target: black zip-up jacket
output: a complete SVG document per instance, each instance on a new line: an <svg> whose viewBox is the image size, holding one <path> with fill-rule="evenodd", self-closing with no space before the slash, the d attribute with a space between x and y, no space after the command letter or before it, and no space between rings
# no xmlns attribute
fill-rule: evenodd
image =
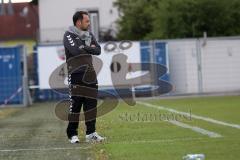
<svg viewBox="0 0 240 160"><path fill-rule="evenodd" d="M71 72L70 69L78 67L79 64L88 64L89 66L88 70L94 70L92 62L92 55L100 55L101 53L101 48L97 41L92 33L90 33L91 37L91 41L90 46L88 46L86 45L84 40L83 40L76 34L72 32L68 31L66 31L64 35L63 43L64 43L65 50L66 60L68 67L68 72ZM86 68L80 68L76 70L70 74L75 73L83 73L85 69ZM95 47L90 47L91 45L95 45Z"/></svg>

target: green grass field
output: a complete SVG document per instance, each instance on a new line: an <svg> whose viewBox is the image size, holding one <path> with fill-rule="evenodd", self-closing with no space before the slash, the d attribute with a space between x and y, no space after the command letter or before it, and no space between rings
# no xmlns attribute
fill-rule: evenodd
<svg viewBox="0 0 240 160"><path fill-rule="evenodd" d="M160 160L181 160L184 155L191 153L201 153L205 154L207 160L237 160L240 156L240 96L228 96L224 97L209 97L176 99L169 99L139 100L136 106L129 106L123 102L120 102L117 108L113 111L99 118L97 122L97 131L108 138L104 144L88 144L84 142L74 145L69 144L65 135L66 122L58 120L54 114L54 103L46 103L36 104L32 107L18 110L10 115L0 118L0 126L1 130L0 135L0 160L11 159L63 159L78 160L86 159L90 160L95 159L106 160L104 159L123 160ZM80 133L81 141L83 141L84 134L84 123L80 123ZM8 110L0 110L2 114ZM177 116L179 121L173 121ZM190 115L186 116L182 112Z"/></svg>

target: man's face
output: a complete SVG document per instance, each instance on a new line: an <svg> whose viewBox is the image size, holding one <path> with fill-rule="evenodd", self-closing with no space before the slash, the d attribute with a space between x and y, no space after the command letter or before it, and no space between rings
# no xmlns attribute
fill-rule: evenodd
<svg viewBox="0 0 240 160"><path fill-rule="evenodd" d="M84 14L83 16L83 20L81 21L82 20L78 20L79 28L84 31L87 31L88 30L90 25L90 21L89 16Z"/></svg>

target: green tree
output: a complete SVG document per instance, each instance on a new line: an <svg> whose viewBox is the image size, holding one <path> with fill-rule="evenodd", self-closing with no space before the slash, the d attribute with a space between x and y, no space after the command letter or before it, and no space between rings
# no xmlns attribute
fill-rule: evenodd
<svg viewBox="0 0 240 160"><path fill-rule="evenodd" d="M118 0L116 4L119 10L122 15L118 23L119 25L119 31L118 38L121 39L139 40L144 39L176 38L182 38L201 37L203 34L203 32L207 32L208 36L232 36L240 34L240 0L158 0L139 0L135 1L131 0Z"/></svg>
<svg viewBox="0 0 240 160"><path fill-rule="evenodd" d="M151 11L152 6L153 2L149 3L148 0L119 0L114 4L118 7L120 14L123 14L118 22L119 26L118 31L119 29L118 38L121 39L127 39L132 40L143 39L146 35L152 31L153 23L152 24L153 18Z"/></svg>

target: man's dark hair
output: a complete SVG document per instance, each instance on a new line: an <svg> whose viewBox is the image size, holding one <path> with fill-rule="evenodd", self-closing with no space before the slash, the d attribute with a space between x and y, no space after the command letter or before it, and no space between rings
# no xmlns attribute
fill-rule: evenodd
<svg viewBox="0 0 240 160"><path fill-rule="evenodd" d="M79 19L80 20L82 21L83 19L83 15L88 15L88 12L84 11L77 11L73 16L73 24L76 25L76 23Z"/></svg>

